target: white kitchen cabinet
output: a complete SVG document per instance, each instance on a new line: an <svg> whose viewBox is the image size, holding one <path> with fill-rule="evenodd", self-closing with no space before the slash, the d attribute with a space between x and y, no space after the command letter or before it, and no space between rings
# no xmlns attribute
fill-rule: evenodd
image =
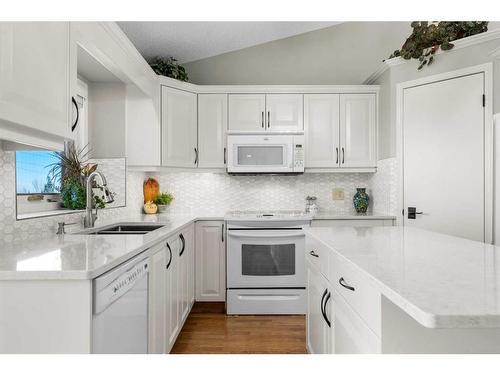
<svg viewBox="0 0 500 375"><path fill-rule="evenodd" d="M340 166L344 168L372 167L376 167L376 94L340 94Z"/></svg>
<svg viewBox="0 0 500 375"><path fill-rule="evenodd" d="M191 225L181 231L178 236L179 238L179 270L180 274L179 279L179 309L178 313L181 324L185 321L194 301L194 230L193 225Z"/></svg>
<svg viewBox="0 0 500 375"><path fill-rule="evenodd" d="M225 278L226 280L225 269L225 254L224 231L224 221L201 221L196 224L196 287L196 301L225 301L226 291Z"/></svg>
<svg viewBox="0 0 500 375"><path fill-rule="evenodd" d="M250 132L275 131L275 132L286 131L303 131L303 94L229 94L229 130L233 131Z"/></svg>
<svg viewBox="0 0 500 375"><path fill-rule="evenodd" d="M339 110L340 94L309 94L304 96L304 117L306 148L305 163L305 168L339 168L339 149L340 123Z"/></svg>
<svg viewBox="0 0 500 375"><path fill-rule="evenodd" d="M333 309L333 303L331 291L328 282L314 266L308 261L306 262L307 272L307 301L306 324L306 339L307 349L310 354L329 354L332 350L332 337L334 328L332 323Z"/></svg>
<svg viewBox="0 0 500 375"><path fill-rule="evenodd" d="M162 86L161 103L162 161L163 166L173 167L196 168L198 161L197 134L197 96L193 93L164 86Z"/></svg>
<svg viewBox="0 0 500 375"><path fill-rule="evenodd" d="M266 97L266 122L268 131L304 131L303 120L303 94L268 94Z"/></svg>
<svg viewBox="0 0 500 375"><path fill-rule="evenodd" d="M229 94L229 130L234 131L244 131L249 132L254 131L264 131L266 127L265 111L266 97L264 94Z"/></svg>
<svg viewBox="0 0 500 375"><path fill-rule="evenodd" d="M166 352L170 352L170 351L174 344L181 327L181 322L179 318L180 285L179 280L181 274L179 264L180 266L179 260L178 239L176 235L167 239L166 244L167 251L166 258L166 287L165 291L166 315L166 339L167 345Z"/></svg>
<svg viewBox="0 0 500 375"><path fill-rule="evenodd" d="M165 293L167 288L167 275L166 268L168 252L166 247L166 243L162 243L153 248L151 258L149 276L149 338L148 353L161 354L166 352L167 339L166 334L167 313L166 304L167 294Z"/></svg>
<svg viewBox="0 0 500 375"><path fill-rule="evenodd" d="M69 22L1 22L0 27L0 138L15 142L26 143L41 147L58 144L62 147L63 140L69 136L69 110L70 106L69 91ZM2 120L9 122L2 125Z"/></svg>
<svg viewBox="0 0 500 375"><path fill-rule="evenodd" d="M227 155L226 144L227 118L227 94L198 94L198 135L199 157L198 168L225 168Z"/></svg>

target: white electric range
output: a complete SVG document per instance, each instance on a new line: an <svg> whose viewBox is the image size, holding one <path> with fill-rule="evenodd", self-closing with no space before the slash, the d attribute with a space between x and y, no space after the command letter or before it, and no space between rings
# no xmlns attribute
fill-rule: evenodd
<svg viewBox="0 0 500 375"><path fill-rule="evenodd" d="M309 226L312 219L310 215L300 211L231 211L225 217L227 232L227 314L305 314L306 304L305 247L305 235L302 228Z"/></svg>

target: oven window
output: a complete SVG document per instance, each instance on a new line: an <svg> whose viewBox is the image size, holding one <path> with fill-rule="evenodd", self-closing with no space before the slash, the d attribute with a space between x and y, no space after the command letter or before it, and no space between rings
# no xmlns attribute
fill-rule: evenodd
<svg viewBox="0 0 500 375"><path fill-rule="evenodd" d="M284 164L283 155L283 146L238 146L237 153L238 165L245 166L271 166L280 165L280 166Z"/></svg>
<svg viewBox="0 0 500 375"><path fill-rule="evenodd" d="M248 276L270 276L291 275L295 275L295 244L262 245L242 244L242 274Z"/></svg>

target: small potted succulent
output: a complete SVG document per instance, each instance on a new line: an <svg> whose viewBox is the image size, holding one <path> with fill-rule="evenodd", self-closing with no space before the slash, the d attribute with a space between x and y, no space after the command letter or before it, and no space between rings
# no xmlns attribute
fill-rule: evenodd
<svg viewBox="0 0 500 375"><path fill-rule="evenodd" d="M168 193L159 193L154 200L154 203L157 205L158 209L158 213L164 213L174 198L172 194Z"/></svg>

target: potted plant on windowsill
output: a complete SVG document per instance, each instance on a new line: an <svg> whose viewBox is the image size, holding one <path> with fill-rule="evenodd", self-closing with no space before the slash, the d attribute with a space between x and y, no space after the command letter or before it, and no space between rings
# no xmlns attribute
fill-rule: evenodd
<svg viewBox="0 0 500 375"><path fill-rule="evenodd" d="M174 198L172 194L168 193L162 193L158 195L157 195L154 201L158 208L158 213L165 213L168 207Z"/></svg>

